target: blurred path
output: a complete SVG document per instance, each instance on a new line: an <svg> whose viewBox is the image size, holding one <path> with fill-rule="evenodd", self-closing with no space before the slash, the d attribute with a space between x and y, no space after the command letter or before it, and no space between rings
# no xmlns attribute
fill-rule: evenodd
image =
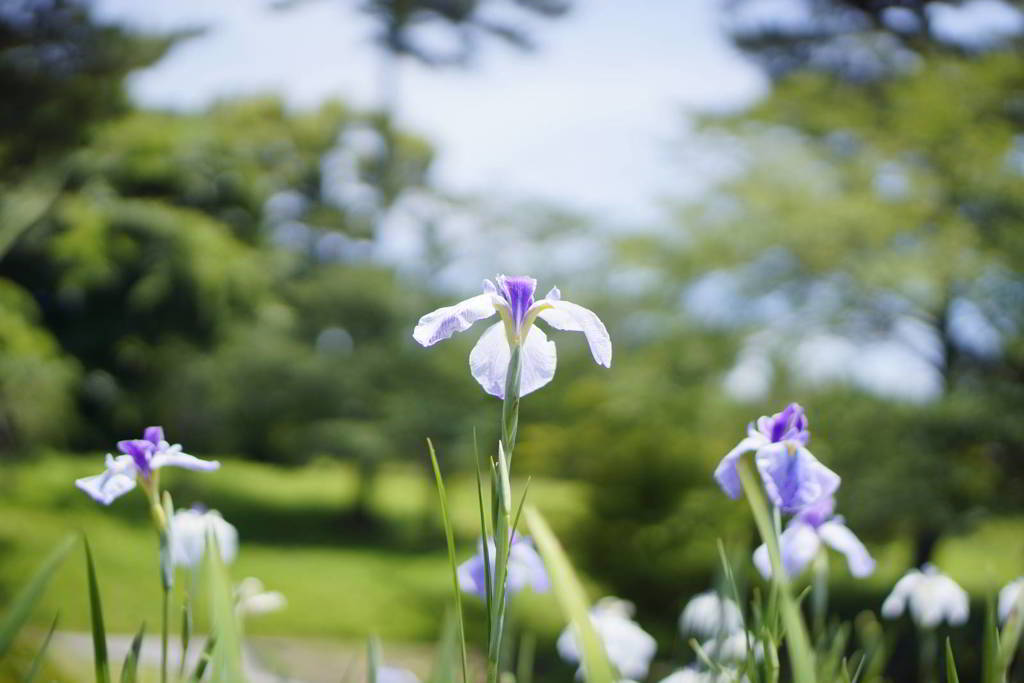
<svg viewBox="0 0 1024 683"><path fill-rule="evenodd" d="M354 681L365 678L365 645L361 642L310 638L251 637L246 639L244 665L248 683L303 683L336 682L348 673ZM83 681L92 680L92 642L90 633L64 631L55 633L50 652L51 660L65 672L83 672ZM428 674L433 656L433 645L388 643L384 646L387 664L410 669L423 679ZM143 681L157 681L160 658L160 635L149 635L144 638L140 661ZM113 677L117 677L132 640L129 634L108 634L108 648ZM186 671L192 671L206 636L196 636L190 648ZM172 635L169 650L170 670L176 671L180 650L178 639Z"/></svg>

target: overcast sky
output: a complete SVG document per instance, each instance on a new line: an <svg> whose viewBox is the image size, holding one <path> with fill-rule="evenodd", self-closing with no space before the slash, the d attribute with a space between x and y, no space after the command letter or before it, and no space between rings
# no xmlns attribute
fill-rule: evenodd
<svg viewBox="0 0 1024 683"><path fill-rule="evenodd" d="M767 88L763 75L735 51L721 32L719 0L579 0L570 15L554 21L531 20L538 50L528 54L491 41L470 70L431 70L407 61L402 70L400 116L406 124L432 138L442 153L436 170L443 185L456 190L497 190L507 195L549 198L590 211L630 218L649 215L652 198L674 191L685 181L663 143L680 137L686 112L737 107L755 100ZM377 102L378 53L372 43L373 26L351 0L320 0L288 12L273 11L259 0L99 0L103 15L149 29L164 30L199 24L210 28L205 35L180 45L159 64L134 76L131 83L134 96L144 105L195 108L225 95L273 91L300 106L337 96L364 106Z"/></svg>

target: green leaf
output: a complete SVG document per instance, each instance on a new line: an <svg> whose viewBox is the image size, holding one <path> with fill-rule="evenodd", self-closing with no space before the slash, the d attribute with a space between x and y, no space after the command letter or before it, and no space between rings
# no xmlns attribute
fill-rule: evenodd
<svg viewBox="0 0 1024 683"><path fill-rule="evenodd" d="M110 683L110 672L104 623L100 595L91 548L87 537L83 536L86 558L90 605L90 611L94 656L95 673L97 683Z"/></svg>
<svg viewBox="0 0 1024 683"><path fill-rule="evenodd" d="M531 505L524 509L525 519L552 579L553 591L563 613L570 623L580 643L584 676L587 683L613 683L618 680L606 655L603 644L594 628L589 615L589 602L564 550L542 515Z"/></svg>
<svg viewBox="0 0 1024 683"><path fill-rule="evenodd" d="M234 588L221 556L216 538L212 532L208 532L204 557L209 595L212 627L216 642L212 652L212 672L211 680L215 683L233 683L244 680L243 674L240 630L235 608Z"/></svg>
<svg viewBox="0 0 1024 683"><path fill-rule="evenodd" d="M55 548L29 581L21 590L13 600L9 609L0 624L0 659L4 656L27 619L55 572L69 552L76 539L74 536L69 536Z"/></svg>
<svg viewBox="0 0 1024 683"><path fill-rule="evenodd" d="M462 612L461 593L458 583L457 563L455 553L454 534L448 511L448 503L446 491L434 448L429 438L427 442L439 496L441 513L445 534L450 566L451 566L457 625L461 647L463 679L464 683L468 681L468 658L465 639L465 630Z"/></svg>
<svg viewBox="0 0 1024 683"><path fill-rule="evenodd" d="M993 597L989 596L986 602L985 622L984 626L983 637L982 683L1002 683L1002 673L1000 667L1000 652L999 633L997 625L995 603Z"/></svg>
<svg viewBox="0 0 1024 683"><path fill-rule="evenodd" d="M180 659L178 673L178 680L184 679L184 672L191 638L192 626L192 619L191 604L187 596L182 606L181 648Z"/></svg>
<svg viewBox="0 0 1024 683"><path fill-rule="evenodd" d="M54 616L54 618L43 641L33 660L30 670L23 680L23 683L31 683L38 675L41 669L53 635L59 619L59 613Z"/></svg>
<svg viewBox="0 0 1024 683"><path fill-rule="evenodd" d="M137 679L139 658L145 630L145 623L143 623L134 637L131 643L130 649L126 655L123 665L120 679L121 683L134 683Z"/></svg>
<svg viewBox="0 0 1024 683"><path fill-rule="evenodd" d="M947 635L945 646L946 674L946 683L959 683L959 680L949 637Z"/></svg>

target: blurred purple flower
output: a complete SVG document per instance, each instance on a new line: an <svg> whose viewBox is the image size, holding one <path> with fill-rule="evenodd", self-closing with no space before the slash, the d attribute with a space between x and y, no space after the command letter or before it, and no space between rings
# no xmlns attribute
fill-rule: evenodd
<svg viewBox="0 0 1024 683"><path fill-rule="evenodd" d="M784 572L792 578L802 573L820 550L822 543L845 555L851 574L860 579L874 572L875 562L866 548L845 524L842 516L833 516L834 498L827 497L802 510L794 517L780 536L779 540ZM772 572L767 547L763 544L754 551L753 562L764 578L771 578Z"/></svg>
<svg viewBox="0 0 1024 683"><path fill-rule="evenodd" d="M536 592L548 592L550 585L549 578L542 560L529 538L518 534L512 534L509 552L507 575L507 589L510 594L515 594L529 586ZM460 589L485 600L487 589L482 539L478 544L477 554L459 566L457 572ZM494 580L496 549L493 539L488 539L488 556L490 560L490 577Z"/></svg>
<svg viewBox="0 0 1024 683"><path fill-rule="evenodd" d="M558 289L554 288L542 299L534 301L536 282L533 278L498 275L494 282L484 280L483 293L450 306L438 309L421 317L413 333L414 339L424 347L428 347L470 327L474 322L499 314L502 321L489 326L470 353L470 372L488 394L504 398L505 383L512 346L522 346L522 362L520 395L524 396L546 385L553 377L556 366L556 347L534 323L538 317L557 330L583 332L594 359L599 365L610 368L612 349L608 331L595 313L579 305L562 300Z"/></svg>
<svg viewBox="0 0 1024 683"><path fill-rule="evenodd" d="M795 512L834 494L840 483L839 476L819 462L806 447L810 437L807 420L801 405L792 402L781 412L769 417L763 416L748 427L748 436L739 442L723 459L715 470L714 477L726 494L737 500L743 493L737 467L738 460L746 452L755 451L755 463L763 482L766 494L773 504L786 512Z"/></svg>
<svg viewBox="0 0 1024 683"><path fill-rule="evenodd" d="M109 506L114 500L135 488L137 479L141 475L145 484L149 482L153 471L168 466L172 466L197 471L211 471L219 468L219 462L202 460L183 452L180 444L170 444L165 440L162 427L154 426L145 429L143 439L118 441L118 449L123 454L116 457L106 454L106 471L101 474L77 479L76 486L98 502Z"/></svg>

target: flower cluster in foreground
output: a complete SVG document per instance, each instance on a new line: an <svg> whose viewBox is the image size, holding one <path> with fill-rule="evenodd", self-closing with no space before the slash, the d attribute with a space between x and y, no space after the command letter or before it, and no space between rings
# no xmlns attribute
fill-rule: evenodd
<svg viewBox="0 0 1024 683"><path fill-rule="evenodd" d="M810 440L809 423L802 407L792 402L782 411L771 416L763 416L748 427L748 435L726 455L716 469L714 477L726 494L735 499L742 495L743 491L737 467L740 458L750 452L754 453L754 463L768 498L781 513L791 514L792 518L779 540L783 568L786 574L794 577L802 573L825 545L845 554L853 576L864 577L873 573L875 563L868 551L844 523L842 517L834 516L834 496L840 485L840 477L816 459L807 447ZM754 552L753 563L766 578L772 574L767 547L763 545Z"/></svg>

